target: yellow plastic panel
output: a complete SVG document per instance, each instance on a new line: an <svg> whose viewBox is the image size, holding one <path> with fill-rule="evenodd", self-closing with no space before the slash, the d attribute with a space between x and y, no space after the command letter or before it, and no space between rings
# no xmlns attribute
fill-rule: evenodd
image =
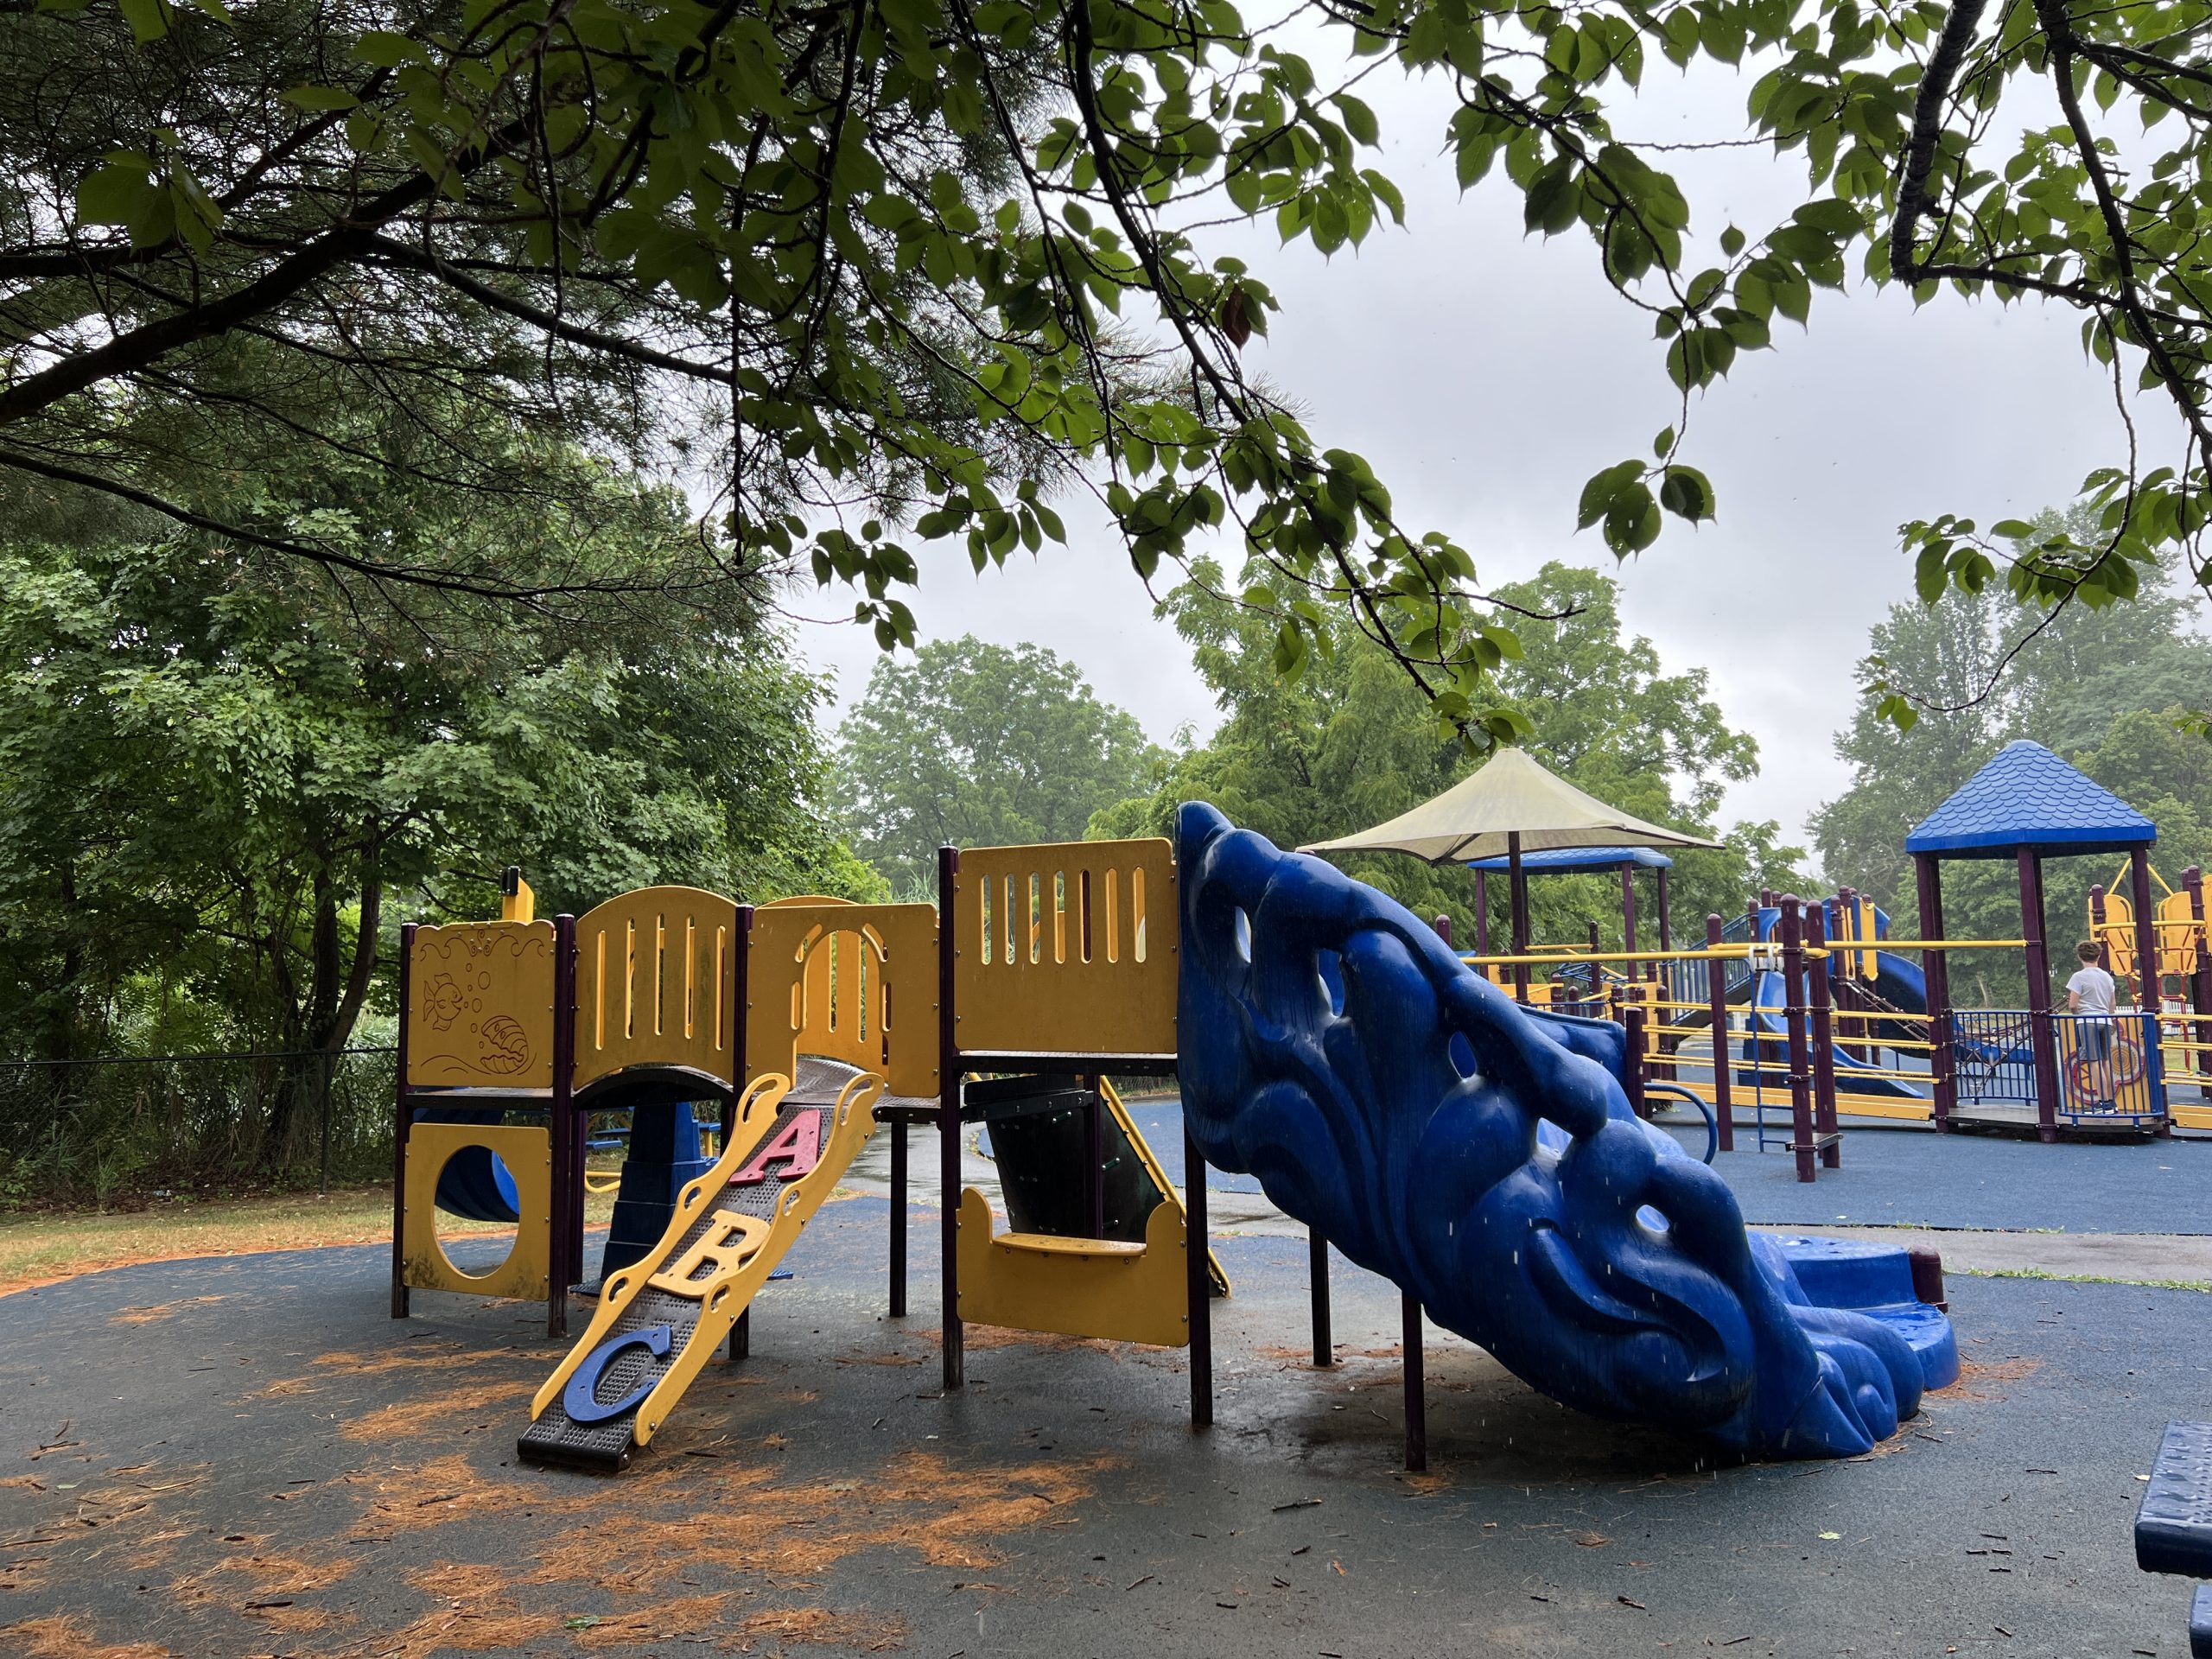
<svg viewBox="0 0 2212 1659"><path fill-rule="evenodd" d="M733 1080L732 981L735 963L735 906L732 900L696 888L662 886L620 895L588 912L578 923L576 1088L631 1065L684 1065L725 1082Z"/></svg>
<svg viewBox="0 0 2212 1659"><path fill-rule="evenodd" d="M938 1095L938 928L934 907L925 904L868 906L827 903L765 906L755 912L747 971L747 1063L750 1071L796 1073L796 1056L805 1053L836 1059L883 1076L893 1096L927 1098Z"/></svg>
<svg viewBox="0 0 2212 1659"><path fill-rule="evenodd" d="M1179 900L1172 848L1165 839L977 849L961 853L954 897L957 1044L969 1052L1155 1056L1175 1053Z"/></svg>
<svg viewBox="0 0 2212 1659"><path fill-rule="evenodd" d="M422 926L415 931L405 1019L408 1023L408 1082L411 1086L550 1088L552 1083L554 929L550 923L499 923Z"/></svg>
<svg viewBox="0 0 2212 1659"><path fill-rule="evenodd" d="M550 1134L541 1126L424 1123L411 1125L408 1141L402 1231L403 1277L409 1287L543 1301L550 1294L550 1200L552 1187ZM436 1236L435 1190L445 1164L456 1151L479 1146L489 1148L505 1162L515 1182L519 1219L512 1248L505 1260L489 1274L474 1276L461 1272L446 1255Z"/></svg>
<svg viewBox="0 0 2212 1659"><path fill-rule="evenodd" d="M1182 1347L1189 1343L1185 1229L1179 1207L1163 1202L1147 1217L1145 1245L1018 1233L993 1235L994 1214L982 1192L969 1187L962 1195L957 1246L960 1316L964 1321L1076 1337Z"/></svg>
<svg viewBox="0 0 2212 1659"><path fill-rule="evenodd" d="M2157 944L2160 975L2183 976L2196 972L2200 925L2194 917L2190 893L2185 889L2168 893L2159 903L2157 916Z"/></svg>

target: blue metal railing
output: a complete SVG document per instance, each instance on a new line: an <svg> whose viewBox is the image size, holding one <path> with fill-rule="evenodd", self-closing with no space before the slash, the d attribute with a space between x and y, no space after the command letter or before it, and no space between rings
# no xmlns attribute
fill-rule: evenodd
<svg viewBox="0 0 2212 1659"><path fill-rule="evenodd" d="M2108 1018L2052 1012L2049 1016L2058 1086L2056 1116L2069 1121L2161 1116L2165 1110L2152 1016L2128 1011ZM1948 1016L1956 1108L1967 1115L1985 1105L2036 1111L2038 1103L2034 1049L2034 1017L2028 1010L1952 1010Z"/></svg>

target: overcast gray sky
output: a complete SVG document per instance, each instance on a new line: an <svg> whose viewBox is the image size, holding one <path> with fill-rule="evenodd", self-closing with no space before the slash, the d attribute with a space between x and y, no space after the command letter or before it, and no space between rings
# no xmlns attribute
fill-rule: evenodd
<svg viewBox="0 0 2212 1659"><path fill-rule="evenodd" d="M1605 288L1586 236L1523 238L1517 194L1497 177L1463 199L1437 143L1448 110L1434 87L1408 86L1383 74L1361 87L1384 121L1384 168L1406 193L1408 221L1325 262L1305 243L1280 250L1273 232L1216 233L1219 251L1243 256L1283 302L1268 340L1247 347L1246 364L1305 407L1318 442L1363 453L1391 490L1402 523L1448 531L1474 554L1486 584L1526 576L1548 558L1618 569L1627 620L1670 670L1705 666L1726 716L1760 742L1761 775L1731 792L1727 816L1778 818L1790 835L1848 779L1831 745L1853 702L1852 670L1884 611L1910 595L1910 563L1896 550L1898 523L1950 510L1987 522L2066 502L2085 472L2120 453L2109 384L2085 366L2073 313L1940 297L1916 314L1904 294L1817 292L1808 333L1777 321L1777 350L1739 357L1732 378L1694 406L1688 459L1713 480L1720 517L1693 532L1673 518L1656 549L1618 569L1595 533L1573 533L1574 501L1591 472L1649 448L1678 412L1646 320ZM916 612L925 636L1033 641L1062 653L1164 743L1184 721L1209 732L1217 716L1171 626L1158 620L1102 515L1073 496L1064 502L1072 543L976 578L957 546L926 554ZM1705 238L1733 219L1756 235L1788 210L1802 175L1760 150L1688 156L1678 168ZM1645 96L1619 124L1624 137L1738 137L1745 84L1722 75L1688 83L1656 60ZM861 691L876 650L851 627L805 626L799 644L810 660L837 675L841 707ZM794 607L812 615L836 615L836 595L802 594ZM2152 414L2145 444L2164 439Z"/></svg>

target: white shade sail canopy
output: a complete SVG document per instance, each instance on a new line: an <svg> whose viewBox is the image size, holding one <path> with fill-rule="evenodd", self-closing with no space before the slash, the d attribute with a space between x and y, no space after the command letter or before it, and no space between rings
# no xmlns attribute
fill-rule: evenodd
<svg viewBox="0 0 2212 1659"><path fill-rule="evenodd" d="M1472 774L1427 802L1369 830L1302 847L1304 853L1397 850L1439 865L1518 853L1599 847L1713 848L1721 843L1657 826L1613 808L1556 776L1518 748L1504 748Z"/></svg>

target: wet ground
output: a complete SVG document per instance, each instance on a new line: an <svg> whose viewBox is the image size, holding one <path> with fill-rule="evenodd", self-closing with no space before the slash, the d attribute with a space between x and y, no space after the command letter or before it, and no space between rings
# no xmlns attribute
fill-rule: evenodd
<svg viewBox="0 0 2212 1659"><path fill-rule="evenodd" d="M2164 1422L2212 1410L2212 1305L2194 1292L1956 1277L1950 1287L1967 1376L1872 1457L1840 1463L1713 1468L1694 1444L1577 1416L1534 1395L1461 1340L1432 1330L1427 1344L1431 1474L1403 1474L1397 1294L1338 1260L1333 1271L1339 1363L1312 1366L1302 1240L1254 1234L1217 1242L1236 1294L1216 1306L1218 1426L1192 1433L1181 1353L970 1330L968 1389L938 1394L932 1216L916 1216L913 1318L883 1319L884 1202L862 1195L827 1207L756 1311L752 1357L709 1368L666 1431L623 1477L595 1478L518 1467L512 1442L556 1353L534 1307L417 1293L413 1320L385 1317L386 1251L346 1249L116 1269L0 1300L0 1654L147 1659L163 1655L683 1654L1173 1655L2183 1655L2187 1583L2136 1572L2128 1527Z"/></svg>

